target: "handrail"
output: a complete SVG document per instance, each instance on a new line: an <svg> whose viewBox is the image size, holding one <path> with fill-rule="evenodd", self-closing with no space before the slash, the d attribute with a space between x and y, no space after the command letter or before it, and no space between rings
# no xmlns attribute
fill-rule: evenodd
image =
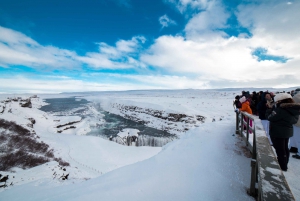
<svg viewBox="0 0 300 201"><path fill-rule="evenodd" d="M236 134L239 134L246 141L246 145L252 154L251 167L251 176L250 187L247 192L252 196L257 198L257 200L262 201L280 201L278 200L296 201L283 174L277 160L277 158L270 144L267 136L260 119L256 116L249 114L246 112L236 112ZM251 140L250 135L252 135L252 145ZM249 125L252 120L252 126Z"/></svg>

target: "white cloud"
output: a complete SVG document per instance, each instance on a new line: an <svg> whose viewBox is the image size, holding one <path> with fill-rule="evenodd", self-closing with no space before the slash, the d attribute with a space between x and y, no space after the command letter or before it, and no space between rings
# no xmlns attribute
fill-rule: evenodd
<svg viewBox="0 0 300 201"><path fill-rule="evenodd" d="M39 69L44 68L52 69L61 68L79 68L85 63L88 67L99 68L108 68L112 69L145 67L144 64L135 59L137 52L141 49L141 44L145 43L146 39L141 36L136 36L129 40L118 40L115 47L107 45L106 43L99 43L99 52L88 52L83 56L79 56L76 52L51 46L43 46L29 37L19 32L6 28L0 26L0 67L8 68L17 65L26 66Z"/></svg>
<svg viewBox="0 0 300 201"><path fill-rule="evenodd" d="M191 78L186 76L168 75L118 75L116 76L132 80L133 83L137 82L139 83L143 83L141 84L148 87L145 88L160 89L177 89L198 88L209 88L208 82L201 80L201 78ZM111 76L115 76L117 75L113 75Z"/></svg>
<svg viewBox="0 0 300 201"><path fill-rule="evenodd" d="M235 13L241 26L248 28L252 35L251 37L225 37L225 33L220 31L228 26L227 21L229 13L219 1L209 1L173 0L174 4L179 5L183 13L191 7L200 12L193 15L186 25L184 36L162 36L156 39L149 49L145 51L141 48L146 39L140 35L127 40L118 40L113 47L105 43L99 43L99 52L88 52L82 56L78 56L75 52L50 46L42 46L29 37L12 30L0 27L0 65L6 67L14 65L26 65L30 67L40 68L46 66L58 68L78 66L85 64L89 67L98 69L103 68L115 69L132 68L137 68L144 72L148 69L140 69L139 67L153 66L159 71L151 71L152 75L109 75L116 80L121 79L117 84L88 83L78 80L73 80L63 77L55 81L34 81L23 78L17 83L7 79L0 79L0 88L14 88L41 90L59 91L114 90L143 89L159 88L163 89L172 88L211 88L234 87L284 87L300 85L300 45L300 21L300 1L295 1L292 5L279 1L268 1L254 4L240 5ZM252 53L258 47L265 48L270 55L283 56L290 59L285 63L280 63L270 60L259 61ZM167 75L159 75L159 73L167 71ZM106 73L99 76L108 76Z"/></svg>
<svg viewBox="0 0 300 201"><path fill-rule="evenodd" d="M190 8L191 9L201 10L206 9L211 1L212 0L165 0L168 2L175 5L178 10L182 13L184 13L186 11Z"/></svg>
<svg viewBox="0 0 300 201"><path fill-rule="evenodd" d="M76 57L76 53L68 50L61 49L51 46L42 46L32 39L21 33L10 29L5 28L0 26L0 66L7 67L13 65L22 65L32 67L67 67L67 68L79 66L77 62L75 61Z"/></svg>
<svg viewBox="0 0 300 201"><path fill-rule="evenodd" d="M138 86L134 84L127 83L117 84L108 83L88 82L80 80L65 79L61 80L46 80L48 79L40 80L35 80L26 78L22 76L18 76L11 78L7 79L3 78L0 78L0 94L7 93L54 93L69 92L92 91L110 91L114 90L119 91L123 90L146 89L151 89L143 85Z"/></svg>
<svg viewBox="0 0 300 201"><path fill-rule="evenodd" d="M130 68L145 67L145 64L135 59L140 49L142 44L147 40L142 36L136 36L129 40L120 40L116 42L116 46L110 46L105 43L99 43L99 52L89 52L84 56L77 58L81 61L87 64L92 67L96 68L100 68L119 69Z"/></svg>
<svg viewBox="0 0 300 201"><path fill-rule="evenodd" d="M166 14L162 16L159 18L160 25L161 23L162 27L162 28L167 27L171 25L175 25L177 24L174 20L170 19Z"/></svg>
<svg viewBox="0 0 300 201"><path fill-rule="evenodd" d="M232 87L232 85L239 86L264 86L268 85L268 87L293 86L300 85L300 79L298 75L300 74L300 48L298 44L300 43L300 22L296 19L300 19L300 2L292 7L284 3L279 3L275 4L271 1L268 1L269 4L260 4L241 6L237 12L238 18L242 25L248 27L253 35L251 38L239 37L224 37L224 33L217 30L226 27L227 19L229 16L223 6L213 1L210 3L208 2L206 10L201 12L190 19L185 29L186 33L186 37L172 36L163 36L159 37L146 53L142 54L141 60L149 65L165 69L169 72L179 72L185 74L191 73L200 77L202 81L208 83L213 87ZM260 47L268 49L268 54L273 55L283 56L290 59L285 63L280 63L270 60L258 61L256 57L252 55L253 49Z"/></svg>
<svg viewBox="0 0 300 201"><path fill-rule="evenodd" d="M252 41L255 46L261 46L267 48L272 54L277 55L286 55L289 57L295 58L299 56L300 52L300 46L295 44L300 44L300 23L298 19L300 19L300 1L295 1L292 6L280 1L272 1L267 4L240 6L237 13L238 19L243 26L248 27L251 31L253 35Z"/></svg>
<svg viewBox="0 0 300 201"><path fill-rule="evenodd" d="M221 4L215 1L212 1L208 3L206 10L200 12L192 17L189 21L185 27L186 36L188 39L204 41L205 40L212 40L217 36L225 36L226 34L222 31L219 30L228 27L227 22L227 21L230 16L229 14Z"/></svg>
<svg viewBox="0 0 300 201"><path fill-rule="evenodd" d="M129 40L121 40L117 41L116 45L116 49L121 52L128 53L136 52L139 47L140 49L140 45L146 42L146 38L142 36L136 36Z"/></svg>

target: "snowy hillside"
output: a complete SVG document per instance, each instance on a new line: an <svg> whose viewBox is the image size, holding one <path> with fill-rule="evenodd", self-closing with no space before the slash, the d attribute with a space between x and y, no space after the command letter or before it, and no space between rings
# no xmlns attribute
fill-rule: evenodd
<svg viewBox="0 0 300 201"><path fill-rule="evenodd" d="M47 143L56 157L68 162L71 166L59 166L58 162L52 160L42 165L24 170L19 168L14 168L10 171L0 173L11 176L7 184L13 181L13 185L1 189L0 195L3 200L40 200L254 200L245 193L250 183L250 158L239 137L233 136L235 129L235 114L232 107L232 101L235 94L240 92L185 90L181 91L163 91L115 92L91 93L81 97L101 105L106 111L147 122L147 125L157 128L166 128L180 137L162 147L144 147L125 146L97 137L84 135L90 131L90 126L99 123L101 116L92 108L85 112L89 113L90 118L82 119L76 116L62 117L40 111L41 105L45 104L41 99L56 97L67 97L67 94L49 95L38 95L38 98L31 98L32 108L20 107L18 102L3 103L5 109L0 118L15 122L35 132L39 136L38 140ZM28 128L28 118L32 118L36 121L32 128ZM58 132L58 128L71 125L75 127ZM180 118L167 118L171 114L181 114ZM68 179L62 180L63 176L68 174ZM204 117L200 120L196 120L199 116Z"/></svg>

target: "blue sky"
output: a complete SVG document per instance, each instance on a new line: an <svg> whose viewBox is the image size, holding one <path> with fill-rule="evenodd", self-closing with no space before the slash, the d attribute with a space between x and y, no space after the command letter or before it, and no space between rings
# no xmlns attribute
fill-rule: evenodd
<svg viewBox="0 0 300 201"><path fill-rule="evenodd" d="M21 93L25 92L40 93L53 93L57 92L150 89L179 89L194 88L199 89L237 87L287 87L300 86L299 69L300 50L297 45L300 41L300 12L300 1L269 0L265 1L185 0L41 0L2 0L0 10L0 93Z"/></svg>

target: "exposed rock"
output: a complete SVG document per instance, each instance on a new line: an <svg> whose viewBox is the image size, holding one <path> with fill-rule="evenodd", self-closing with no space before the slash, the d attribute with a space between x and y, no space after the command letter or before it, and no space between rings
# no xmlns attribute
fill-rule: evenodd
<svg viewBox="0 0 300 201"><path fill-rule="evenodd" d="M82 120L78 121L75 121L64 124L56 126L56 128L58 128L70 125L77 123L78 123Z"/></svg>
<svg viewBox="0 0 300 201"><path fill-rule="evenodd" d="M191 125L195 126L198 124L206 122L205 121L205 117L200 115L191 116L185 115L187 114L173 113L166 113L165 111L155 110L148 108L142 108L135 106L125 106L120 104L114 103L116 104L112 104L112 108L116 108L121 112L121 116L122 116L127 119L142 123L142 124L146 125L150 123L150 121L146 121L145 119L142 119L144 115L140 115L143 114L150 115L150 116L161 119L165 120L165 123L164 130L172 130L176 131L183 132L189 129L190 128L181 128L183 129L178 128L174 128L174 126L178 126L179 125L173 123L180 122L188 124L193 124ZM149 116L145 118L149 119Z"/></svg>
<svg viewBox="0 0 300 201"><path fill-rule="evenodd" d="M37 123L36 122L34 118L28 118L28 121L29 119L31 123L33 124Z"/></svg>
<svg viewBox="0 0 300 201"><path fill-rule="evenodd" d="M21 101L20 105L21 107L25 107L32 108L32 106L31 99L27 99L26 98L25 103L22 103Z"/></svg>

